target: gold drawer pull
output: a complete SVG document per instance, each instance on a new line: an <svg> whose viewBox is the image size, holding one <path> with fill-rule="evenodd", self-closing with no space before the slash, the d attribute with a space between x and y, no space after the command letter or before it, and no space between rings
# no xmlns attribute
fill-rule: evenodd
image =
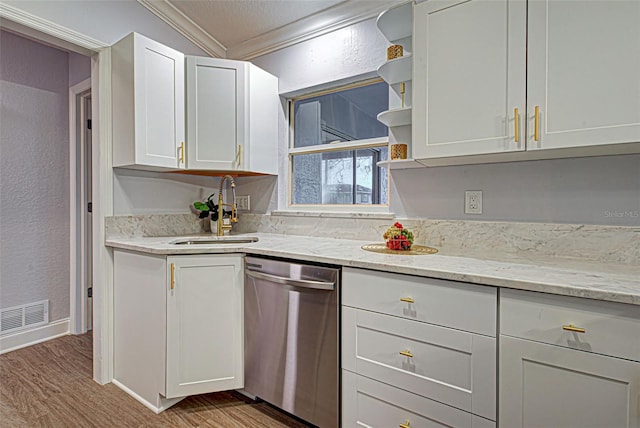
<svg viewBox="0 0 640 428"><path fill-rule="evenodd" d="M515 141L517 144L520 140L519 135L519 112L518 108L514 108L514 127Z"/></svg>
<svg viewBox="0 0 640 428"><path fill-rule="evenodd" d="M170 288L172 291L175 287L175 264L173 263L171 263L170 268Z"/></svg>
<svg viewBox="0 0 640 428"><path fill-rule="evenodd" d="M539 106L535 106L534 111L534 141L538 142L540 138L539 136L540 114L540 110Z"/></svg>
<svg viewBox="0 0 640 428"><path fill-rule="evenodd" d="M399 299L401 300L400 301L408 303L414 303L414 299L410 297L403 297Z"/></svg>
<svg viewBox="0 0 640 428"><path fill-rule="evenodd" d="M399 424L399 428L411 428L410 421L408 420L405 421L407 422Z"/></svg>
<svg viewBox="0 0 640 428"><path fill-rule="evenodd" d="M399 354L405 356L410 357L408 358L413 358L414 355L412 354L410 350L405 350L407 351L400 351Z"/></svg>
<svg viewBox="0 0 640 428"><path fill-rule="evenodd" d="M183 142L181 142L179 149L180 153L179 160L180 163L184 164L185 162L185 143Z"/></svg>
<svg viewBox="0 0 640 428"><path fill-rule="evenodd" d="M240 167L242 163L242 146L240 145L239 144L237 148L236 163L236 168L240 168Z"/></svg>
<svg viewBox="0 0 640 428"><path fill-rule="evenodd" d="M580 333L584 333L587 331L583 328L576 327L572 324L568 324L570 325L563 325L562 328L563 330L573 332Z"/></svg>

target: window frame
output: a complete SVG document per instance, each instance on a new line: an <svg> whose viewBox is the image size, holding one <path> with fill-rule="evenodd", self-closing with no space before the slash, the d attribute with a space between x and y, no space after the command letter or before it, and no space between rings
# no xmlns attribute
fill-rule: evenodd
<svg viewBox="0 0 640 428"><path fill-rule="evenodd" d="M289 129L287 149L288 174L287 187L287 211L349 212L360 213L364 212L389 213L390 177L389 169L383 167L387 175L387 202L383 204L294 204L293 199L294 182L293 165L293 160L295 156L310 154L318 154L341 151L356 151L361 149L383 147L389 147L389 136L324 144L294 148L295 138L294 133L295 125L294 104L298 101L383 82L382 78L373 78L352 83L333 87L292 97L287 100Z"/></svg>

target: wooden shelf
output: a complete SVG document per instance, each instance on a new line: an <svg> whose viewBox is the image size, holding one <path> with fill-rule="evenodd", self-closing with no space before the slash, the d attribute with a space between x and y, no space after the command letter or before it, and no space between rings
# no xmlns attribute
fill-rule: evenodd
<svg viewBox="0 0 640 428"><path fill-rule="evenodd" d="M388 41L392 42L392 43L412 36L413 18L413 2L409 2L391 8L381 13L378 17L376 23L379 30Z"/></svg>
<svg viewBox="0 0 640 428"><path fill-rule="evenodd" d="M389 127L408 125L412 124L411 117L411 106L406 108L396 109L384 111L378 114L377 117L378 121Z"/></svg>
<svg viewBox="0 0 640 428"><path fill-rule="evenodd" d="M391 60L381 65L377 70L378 74L383 80L389 84L394 84L409 81L412 77L412 59L411 55L405 55L405 56Z"/></svg>

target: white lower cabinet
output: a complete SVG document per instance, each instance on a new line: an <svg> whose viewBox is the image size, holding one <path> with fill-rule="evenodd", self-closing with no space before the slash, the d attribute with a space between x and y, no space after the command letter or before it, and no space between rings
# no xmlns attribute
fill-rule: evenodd
<svg viewBox="0 0 640 428"><path fill-rule="evenodd" d="M640 364L638 354L640 347L640 306L512 290L502 290L500 302L501 321L499 382L500 400L499 422L501 427L518 428L536 427L593 428L640 428Z"/></svg>
<svg viewBox="0 0 640 428"><path fill-rule="evenodd" d="M229 255L159 256L116 250L114 256L114 382L154 411L161 412L187 395L242 388L244 384L243 371L243 255Z"/></svg>
<svg viewBox="0 0 640 428"><path fill-rule="evenodd" d="M495 427L496 413L496 337L497 292L495 288L349 268L343 268L342 346L343 404L343 427L363 426L378 427L398 426L403 427L457 426L464 427ZM476 329L493 332L493 336L474 333L458 328L476 317L473 311L484 312L477 319Z"/></svg>

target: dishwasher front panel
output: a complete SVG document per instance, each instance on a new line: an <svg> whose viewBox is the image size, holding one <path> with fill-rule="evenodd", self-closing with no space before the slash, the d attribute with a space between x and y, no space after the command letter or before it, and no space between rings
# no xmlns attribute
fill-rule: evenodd
<svg viewBox="0 0 640 428"><path fill-rule="evenodd" d="M339 269L246 257L245 293L245 390L250 393L294 415L319 427L333 428L339 426L339 321Z"/></svg>

